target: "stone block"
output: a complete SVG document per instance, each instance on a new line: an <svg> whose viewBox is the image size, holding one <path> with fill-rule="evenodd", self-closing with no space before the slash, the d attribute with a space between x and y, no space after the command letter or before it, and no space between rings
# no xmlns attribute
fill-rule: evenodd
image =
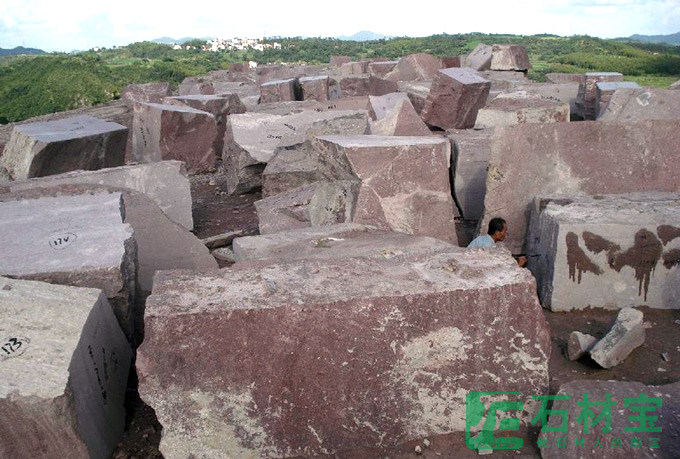
<svg viewBox="0 0 680 459"><path fill-rule="evenodd" d="M567 356L569 360L577 360L591 350L598 340L594 336L576 331L570 333L567 344Z"/></svg>
<svg viewBox="0 0 680 459"><path fill-rule="evenodd" d="M539 296L544 307L557 311L591 307L619 308L644 304L653 308L680 308L680 197L680 193L649 193L596 196L573 196L537 198L533 208L527 248L531 256L529 266L537 279Z"/></svg>
<svg viewBox="0 0 680 459"><path fill-rule="evenodd" d="M339 67L343 64L349 63L351 62L351 58L350 56L340 55L331 55L330 58L330 65L332 66Z"/></svg>
<svg viewBox="0 0 680 459"><path fill-rule="evenodd" d="M475 47L473 51L469 53L465 59L465 67L468 67L478 71L486 70L490 70L493 54L493 50L492 46L487 45L480 43Z"/></svg>
<svg viewBox="0 0 680 459"><path fill-rule="evenodd" d="M615 91L622 89L643 89L635 82L622 81L624 82L600 82L596 83L596 98L595 103L596 117L598 118L606 109Z"/></svg>
<svg viewBox="0 0 680 459"><path fill-rule="evenodd" d="M522 91L518 91L497 96L478 111L475 128L480 129L526 123L543 123L566 122L570 120L569 104L548 99Z"/></svg>
<svg viewBox="0 0 680 459"><path fill-rule="evenodd" d="M0 168L5 168L11 179L18 180L57 174L80 169L93 170L109 167L123 166L125 158L125 147L129 129L119 124L105 121L85 115L58 120L15 125L10 140L6 145L0 159Z"/></svg>
<svg viewBox="0 0 680 459"><path fill-rule="evenodd" d="M131 107L136 103L161 103L163 98L173 95L168 82L155 82L154 83L138 84L131 84L126 86L121 92L120 98Z"/></svg>
<svg viewBox="0 0 680 459"><path fill-rule="evenodd" d="M77 196L45 196L44 190L34 190L19 194L0 195L0 233L12 236L5 239L3 255L0 259L0 275L67 285L102 289L111 304L121 327L130 339L133 334L132 317L136 286L136 273L137 251L132 228L129 224L123 223L124 210L121 193L104 192Z"/></svg>
<svg viewBox="0 0 680 459"><path fill-rule="evenodd" d="M205 79L204 78L188 77L179 85L178 92L180 96L193 95L212 95L216 93L216 91L213 82Z"/></svg>
<svg viewBox="0 0 680 459"><path fill-rule="evenodd" d="M393 70L397 66L398 61L385 61L381 62L373 62L369 63L368 68L368 73L381 77L383 77Z"/></svg>
<svg viewBox="0 0 680 459"><path fill-rule="evenodd" d="M358 186L356 182L350 181L317 181L282 193L267 197L254 203L258 217L260 234L267 234L312 226L320 226L350 222L356 200Z"/></svg>
<svg viewBox="0 0 680 459"><path fill-rule="evenodd" d="M260 103L278 102L299 100L300 98L296 96L299 92L297 78L292 78L288 79L276 80L266 82L260 84Z"/></svg>
<svg viewBox="0 0 680 459"><path fill-rule="evenodd" d="M590 352L591 358L604 368L610 368L619 364L636 348L642 345L645 339L645 329L643 323L643 313L631 307L622 308L618 314L615 323L606 335L594 345Z"/></svg>
<svg viewBox="0 0 680 459"><path fill-rule="evenodd" d="M672 457L676 455L680 444L678 433L678 422L680 411L677 401L680 394L680 383L657 386L649 386L638 382L591 380L569 381L559 387L558 395L568 397L568 400L554 400L551 410L558 410L549 415L547 425L555 430L551 432L544 429L539 438L544 438L546 445L541 448L541 457L548 459L570 457L599 457L606 459L629 457L650 459L661 457ZM610 417L602 420L585 431L582 422L576 420L584 408L581 404L585 401L584 394L588 394L588 401L606 402L614 404L611 408L598 406L590 409L596 417L602 409L610 413ZM654 425L644 424L631 418L641 416ZM562 425L568 425L567 431L558 431ZM639 428L643 431L629 431L630 428ZM652 442L658 443L658 447L651 447ZM594 421L592 417L585 422L590 423ZM558 443L558 438L565 439ZM652 422L651 415L656 417ZM560 414L567 413L567 417Z"/></svg>
<svg viewBox="0 0 680 459"><path fill-rule="evenodd" d="M301 77L299 80L302 100L313 100L321 102L329 101L329 76L325 75L319 75L317 76Z"/></svg>
<svg viewBox="0 0 680 459"><path fill-rule="evenodd" d="M353 62L344 63L340 66L340 70L342 75L360 75L368 73L368 69L369 61L359 61Z"/></svg>
<svg viewBox="0 0 680 459"><path fill-rule="evenodd" d="M422 81L418 82L398 82L398 91L406 93L414 108L419 115L421 115L427 99L430 93L432 82L430 81Z"/></svg>
<svg viewBox="0 0 680 459"><path fill-rule="evenodd" d="M484 106L489 93L490 82L469 68L451 68L438 71L436 75L422 111L421 116L426 123L444 129L461 129L474 127L478 110Z"/></svg>
<svg viewBox="0 0 680 459"><path fill-rule="evenodd" d="M381 231L371 226L349 223L319 226L261 235L236 238L233 242L233 249L236 261L270 260L277 263L294 260L356 258L388 258L409 254L428 254L455 247L450 244L437 239L394 232Z"/></svg>
<svg viewBox="0 0 680 459"><path fill-rule="evenodd" d="M391 93L402 95L389 110L376 120L371 122L371 134L375 135L396 136L430 136L432 133L422 120L405 94L401 93ZM390 94L381 97L387 97L392 95ZM372 100L372 105L375 105Z"/></svg>
<svg viewBox="0 0 680 459"><path fill-rule="evenodd" d="M514 391L526 394L545 394L548 388L549 330L535 298L533 278L502 251L467 253L455 249L425 256L375 257L358 264L354 259L295 261L279 264L248 262L209 275L186 272L165 272L157 275L153 293L146 302L146 338L138 353L139 392L143 400L153 408L163 428L160 450L165 457L233 457L256 456L283 457L333 454L361 447L387 449L410 440L465 430L465 396L471 391ZM517 414L526 426L536 407L528 406ZM211 349L187 355L187 349ZM176 345L177 336L182 336L184 348Z"/></svg>
<svg viewBox="0 0 680 459"><path fill-rule="evenodd" d="M227 176L227 188L229 193L244 193L262 186L262 172L278 148L302 143L308 138L323 134L366 133L368 129L368 116L366 111L327 110L321 112L309 111L283 116L255 113L249 113L230 116L227 131L224 162Z"/></svg>
<svg viewBox="0 0 680 459"><path fill-rule="evenodd" d="M584 80L579 86L579 90L577 98L576 105L579 111L578 115L587 120L595 120L598 114L596 104L597 90L595 85L599 82L623 82L623 74L615 72L593 72L591 73L586 73Z"/></svg>
<svg viewBox="0 0 680 459"><path fill-rule="evenodd" d="M0 345L2 350L0 372L0 428L3 432L0 444L0 457L62 457L66 454L72 458L110 457L123 435L126 414L124 404L132 352L103 293L97 289L66 286L0 277Z"/></svg>
<svg viewBox="0 0 680 459"><path fill-rule="evenodd" d="M361 76L351 76L345 77L340 80L340 86L343 98L348 97L366 96L370 95L379 96L398 91L398 85L394 82L371 75L369 76L363 75Z"/></svg>
<svg viewBox="0 0 680 459"><path fill-rule="evenodd" d="M8 185L11 192L17 192L37 188L52 187L64 185L91 184L130 189L144 194L154 201L169 219L189 230L193 230L192 201L190 185L184 165L181 161L162 161L160 162L103 169L96 171L77 171L24 181L13 182Z"/></svg>
<svg viewBox="0 0 680 459"><path fill-rule="evenodd" d="M219 94L215 95L195 95L168 97L164 99L164 103L172 105L184 106L205 112L211 113L215 118L216 128L216 133L213 148L217 156L220 157L224 149L224 138L226 130L228 115L246 113L246 108L237 94Z"/></svg>
<svg viewBox="0 0 680 459"><path fill-rule="evenodd" d="M216 159L215 145L217 134L217 125L215 116L210 113L188 107L162 104L135 104L134 115L132 145L132 155L137 162L146 163L168 160L179 160L184 162L189 173L203 172L210 170L215 167Z"/></svg>
<svg viewBox="0 0 680 459"><path fill-rule="evenodd" d="M570 115L575 114L577 110L575 102L578 95L579 83L574 82L556 83L534 83L527 82L513 86L514 91L525 91L530 94L534 94L539 95L544 98L558 102L569 104Z"/></svg>
<svg viewBox="0 0 680 459"><path fill-rule="evenodd" d="M549 73L545 75L547 82L556 84L571 83L575 83L579 84L585 82L585 75L577 73L578 74L560 73Z"/></svg>
<svg viewBox="0 0 680 459"><path fill-rule="evenodd" d="M487 173L493 129L473 130L468 129L464 130L450 130L446 133L452 144L452 151L451 172L455 198L464 219L469 220L477 220L482 218L484 211L484 202L486 191L486 185Z"/></svg>
<svg viewBox="0 0 680 459"><path fill-rule="evenodd" d="M441 65L440 63L440 68L444 68L461 67L461 57L459 56L448 56L444 57L441 57L440 59Z"/></svg>
<svg viewBox="0 0 680 459"><path fill-rule="evenodd" d="M516 45L509 45L493 44L491 51L491 55L490 70L494 70L507 71L511 70L524 72L531 68L528 55L524 46Z"/></svg>
<svg viewBox="0 0 680 459"><path fill-rule="evenodd" d="M527 77L525 72L515 71L486 70L478 72L481 76L491 82L491 91L509 91L516 90L516 86L530 83L530 81Z"/></svg>
<svg viewBox="0 0 680 459"><path fill-rule="evenodd" d="M403 81L430 80L434 78L438 70L441 69L441 60L429 54L425 53L416 53L401 58L393 70L385 76L385 79L396 82Z"/></svg>
<svg viewBox="0 0 680 459"><path fill-rule="evenodd" d="M515 254L523 253L531 200L536 196L580 194L623 193L637 191L680 191L680 170L672 166L680 153L680 123L671 121L643 121L636 123L606 123L596 122L525 124L496 128L492 140L483 225L487 225L490 219L497 216L505 218L510 231L504 244Z"/></svg>
<svg viewBox="0 0 680 459"><path fill-rule="evenodd" d="M666 89L654 88L640 88L638 89L618 89L612 95L606 108L600 115L598 120L603 122L616 121L620 122L648 120L680 120L680 92Z"/></svg>

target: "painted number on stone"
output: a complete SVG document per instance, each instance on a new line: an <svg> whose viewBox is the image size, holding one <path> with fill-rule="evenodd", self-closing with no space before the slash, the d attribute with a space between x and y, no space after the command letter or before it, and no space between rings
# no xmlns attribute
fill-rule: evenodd
<svg viewBox="0 0 680 459"><path fill-rule="evenodd" d="M19 356L23 354L27 348L30 341L28 338L18 337L8 337L0 341L0 361Z"/></svg>
<svg viewBox="0 0 680 459"><path fill-rule="evenodd" d="M69 246L77 239L77 235L70 233L65 233L61 234L52 236L49 240L49 244L53 249L62 250Z"/></svg>

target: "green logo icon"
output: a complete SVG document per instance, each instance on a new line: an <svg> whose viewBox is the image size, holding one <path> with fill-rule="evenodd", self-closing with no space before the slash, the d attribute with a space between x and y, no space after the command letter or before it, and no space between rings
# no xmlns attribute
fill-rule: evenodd
<svg viewBox="0 0 680 459"><path fill-rule="evenodd" d="M520 449L523 445L523 438L505 436L497 437L493 436L495 431L517 431L520 427L520 418L501 418L497 429L497 413L507 411L522 411L524 402L507 400L508 396L522 396L520 392L469 392L466 397L466 444L468 448L475 449ZM484 421L480 433L474 438L470 430L479 426ZM490 401L488 409L483 397Z"/></svg>

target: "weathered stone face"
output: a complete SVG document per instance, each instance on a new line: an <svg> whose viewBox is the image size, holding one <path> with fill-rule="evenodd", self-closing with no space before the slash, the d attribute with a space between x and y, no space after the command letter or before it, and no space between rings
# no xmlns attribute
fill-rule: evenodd
<svg viewBox="0 0 680 459"><path fill-rule="evenodd" d="M321 102L329 100L329 76L325 75L302 77L299 79L299 83L301 92L301 100L313 100Z"/></svg>
<svg viewBox="0 0 680 459"><path fill-rule="evenodd" d="M497 70L506 71L510 70L521 71L527 71L531 66L528 55L525 48L519 45L509 45L493 44L491 51L491 55L490 70Z"/></svg>
<svg viewBox="0 0 680 459"><path fill-rule="evenodd" d="M680 308L680 193L653 193L649 194L612 195L591 197L537 198L533 208L532 224L528 238L528 251L531 256L529 266L537 279L539 296L544 307L557 311L593 307L620 308L644 304L653 308Z"/></svg>
<svg viewBox="0 0 680 459"><path fill-rule="evenodd" d="M268 82L260 84L260 102L263 103L289 101L294 101L298 99L296 96L298 82L297 78L292 78L288 79L268 81Z"/></svg>
<svg viewBox="0 0 680 459"><path fill-rule="evenodd" d="M124 402L132 351L114 317L111 307L100 290L48 284L43 282L18 280L0 277L0 331L2 351L0 370L0 428L3 432L0 453L1 457L61 457L66 450L69 457L110 457L122 436L125 422Z"/></svg>
<svg viewBox="0 0 680 459"><path fill-rule="evenodd" d="M421 115L427 99L430 93L432 82L430 81L422 81L418 82L399 82L398 87L398 91L406 93L414 108L419 115Z"/></svg>
<svg viewBox="0 0 680 459"><path fill-rule="evenodd" d="M646 458L673 457L680 447L678 431L678 420L680 412L677 401L680 396L680 382L661 386L649 386L636 382L590 380L592 381L572 381L561 385L558 395L569 396L570 400L558 400L553 403L552 410L566 410L568 420L557 414L551 414L547 425L554 429L559 429L563 425L567 427L564 431L542 432L539 437L545 439L545 446L540 449L543 458L580 457L600 457L606 459L625 457ZM589 427L587 432L582 422L577 421L577 417L586 409L576 404L584 402L584 394L588 394L587 402L604 402L611 405L611 409L593 406L589 409L595 415L586 421ZM602 419L597 425L589 426L604 408L611 415L608 420ZM641 416L652 424L643 424L638 420L632 419ZM654 438L659 447L651 447ZM583 445L579 446L577 439L583 439ZM558 438L565 439L558 443ZM648 417L656 417L653 421ZM638 431L628 431L632 428Z"/></svg>
<svg viewBox="0 0 680 459"><path fill-rule="evenodd" d="M445 57L441 57L440 60L441 63L440 68L444 68L461 67L461 57L459 56L447 56Z"/></svg>
<svg viewBox="0 0 680 459"><path fill-rule="evenodd" d="M416 53L401 58L393 70L385 76L386 79L394 82L401 81L430 80L434 77L437 72L441 67L441 61L430 54L422 53Z"/></svg>
<svg viewBox="0 0 680 459"><path fill-rule="evenodd" d="M102 169L97 171L78 171L25 181L12 182L9 186L11 192L16 192L38 188L65 185L92 184L131 189L144 194L154 201L169 219L189 230L193 230L192 202L190 186L186 170L182 162L178 161L161 161L153 163Z"/></svg>
<svg viewBox="0 0 680 459"><path fill-rule="evenodd" d="M436 75L422 111L421 116L426 123L444 129L461 129L473 127L477 116L478 110L484 106L490 89L490 82L469 68L451 68L438 71Z"/></svg>
<svg viewBox="0 0 680 459"><path fill-rule="evenodd" d="M447 131L447 137L451 139L452 147L451 173L456 201L460 207L463 218L467 220L477 220L483 217L484 209L484 200L486 192L486 182L490 151L491 140L493 129L473 130L467 129L465 130L453 130Z"/></svg>
<svg viewBox="0 0 680 459"><path fill-rule="evenodd" d="M156 82L155 83L137 84L131 84L126 86L121 92L121 99L131 106L135 103L161 103L164 97L167 97L172 95L169 82Z"/></svg>
<svg viewBox="0 0 680 459"><path fill-rule="evenodd" d="M680 92L656 88L640 88L638 89L618 89L613 93L605 110L600 115L597 121L616 121L620 122L653 119L680 120Z"/></svg>
<svg viewBox="0 0 680 459"><path fill-rule="evenodd" d="M642 89L636 82L623 82L600 82L596 83L596 98L595 103L596 117L599 118L601 114L605 111L615 91L622 89Z"/></svg>
<svg viewBox="0 0 680 459"><path fill-rule="evenodd" d="M529 84L529 80L524 72L507 70L506 71L496 70L486 70L477 72L484 78L491 81L491 91L507 91L514 90L518 85Z"/></svg>
<svg viewBox="0 0 680 459"><path fill-rule="evenodd" d="M0 168L4 167L12 179L16 180L53 175L80 169L92 170L123 165L128 132L127 128L119 124L100 120L90 116L82 115L70 118L52 121L23 124L15 126L9 142L0 158Z"/></svg>
<svg viewBox="0 0 680 459"><path fill-rule="evenodd" d="M569 104L570 115L576 112L576 99L578 95L579 83L575 82L553 83L532 83L527 82L514 86L514 90L521 91L525 91L530 94L537 94L544 98L558 102Z"/></svg>
<svg viewBox="0 0 680 459"><path fill-rule="evenodd" d="M579 91L576 103L578 115L587 120L595 120L598 114L596 102L597 94L596 84L599 82L623 82L623 74L615 72L594 72L592 73L586 73L584 81L579 86Z"/></svg>
<svg viewBox="0 0 680 459"><path fill-rule="evenodd" d="M545 75L548 82L557 84L566 83L581 83L585 82L585 75L583 74L554 73L549 73Z"/></svg>
<svg viewBox="0 0 680 459"><path fill-rule="evenodd" d="M188 172L193 173L205 171L214 168L216 159L215 144L217 133L217 126L215 115L188 107L160 104L135 104L133 131L132 153L135 160L141 163L146 163L164 160L177 160L184 161Z"/></svg>
<svg viewBox="0 0 680 459"><path fill-rule="evenodd" d="M373 62L369 63L368 68L368 73L379 76L379 77L383 77L389 73L395 68L399 61L384 61L382 62Z"/></svg>
<svg viewBox="0 0 680 459"><path fill-rule="evenodd" d="M486 226L491 218L498 216L507 220L509 230L505 244L514 254L523 253L531 199L536 196L622 193L636 191L680 191L680 170L674 166L680 153L680 124L670 121L644 121L630 124L590 122L568 123L528 124L496 128L492 142L485 205L485 212L482 227Z"/></svg>
<svg viewBox="0 0 680 459"><path fill-rule="evenodd" d="M341 64L340 69L342 75L359 75L363 74L368 73L368 67L369 61L359 61L355 62L349 62Z"/></svg>
<svg viewBox="0 0 680 459"><path fill-rule="evenodd" d="M627 358L630 353L643 344L645 340L645 328L643 322L643 316L642 312L631 307L625 307L618 314L615 323L606 335L594 345L590 352L592 359L604 368L610 368L617 365Z"/></svg>
<svg viewBox="0 0 680 459"><path fill-rule="evenodd" d="M488 45L482 44L480 42L470 54L468 54L465 60L465 66L473 69L479 71L485 70L489 70L491 66L492 54L492 47Z"/></svg>
<svg viewBox="0 0 680 459"><path fill-rule="evenodd" d="M376 116L377 120L371 123L371 134L378 135L413 136L428 136L432 135L431 131L422 120L413 107L406 94L400 93L391 93L380 98L371 96L371 105ZM388 100L382 101L375 100L384 98L388 98ZM398 98L389 96L401 94Z"/></svg>
<svg viewBox="0 0 680 459"><path fill-rule="evenodd" d="M279 457L333 453L356 447L389 447L408 440L465 429L465 399L469 391L516 391L524 393L546 393L548 382L549 332L533 292L533 279L503 253L451 251L422 257L396 256L391 258L295 261L283 264L240 264L211 276L184 272L159 273L146 309L146 338L137 355L141 397L154 409L164 430L160 448L165 457L208 456L237 457L248 455ZM534 413L528 408L521 415L525 421ZM187 348L209 350L187 355ZM183 336L183 347L175 345L178 334Z"/></svg>
<svg viewBox="0 0 680 459"><path fill-rule="evenodd" d="M550 100L522 91L505 94L500 94L478 111L475 128L480 129L527 123L537 123L568 122L570 119L569 104Z"/></svg>
<svg viewBox="0 0 680 459"><path fill-rule="evenodd" d="M345 77L340 80L340 86L343 98L348 97L366 96L370 95L379 96L398 91L398 85L394 82L371 75L362 75L360 76L353 76Z"/></svg>
<svg viewBox="0 0 680 459"><path fill-rule="evenodd" d="M207 95L212 95L216 93L214 85L212 81L207 81L201 78L187 77L179 86L178 91L180 96L191 95L196 95L200 94Z"/></svg>

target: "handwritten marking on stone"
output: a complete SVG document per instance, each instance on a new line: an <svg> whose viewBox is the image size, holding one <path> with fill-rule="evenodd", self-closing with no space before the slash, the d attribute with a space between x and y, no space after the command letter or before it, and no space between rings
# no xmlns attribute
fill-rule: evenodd
<svg viewBox="0 0 680 459"><path fill-rule="evenodd" d="M23 354L26 350L30 342L29 338L13 336L15 337L10 337L0 340L0 361L19 356Z"/></svg>
<svg viewBox="0 0 680 459"><path fill-rule="evenodd" d="M267 135L267 138L272 139L282 139L282 136L280 135L274 135L271 134Z"/></svg>
<svg viewBox="0 0 680 459"><path fill-rule="evenodd" d="M106 363L106 350L102 346L101 351L104 364L103 369L103 374L100 374L100 369L95 358L95 352L92 345L88 345L88 353L92 362L93 367L97 380L101 395L106 405L107 401L107 395L105 383L108 382L108 369Z"/></svg>
<svg viewBox="0 0 680 459"><path fill-rule="evenodd" d="M284 126L294 131L297 129L293 126L287 123L283 123Z"/></svg>
<svg viewBox="0 0 680 459"><path fill-rule="evenodd" d="M65 249L73 243L77 239L77 235L70 233L64 233L60 234L56 234L49 238L49 243L50 247L57 250L61 250Z"/></svg>

